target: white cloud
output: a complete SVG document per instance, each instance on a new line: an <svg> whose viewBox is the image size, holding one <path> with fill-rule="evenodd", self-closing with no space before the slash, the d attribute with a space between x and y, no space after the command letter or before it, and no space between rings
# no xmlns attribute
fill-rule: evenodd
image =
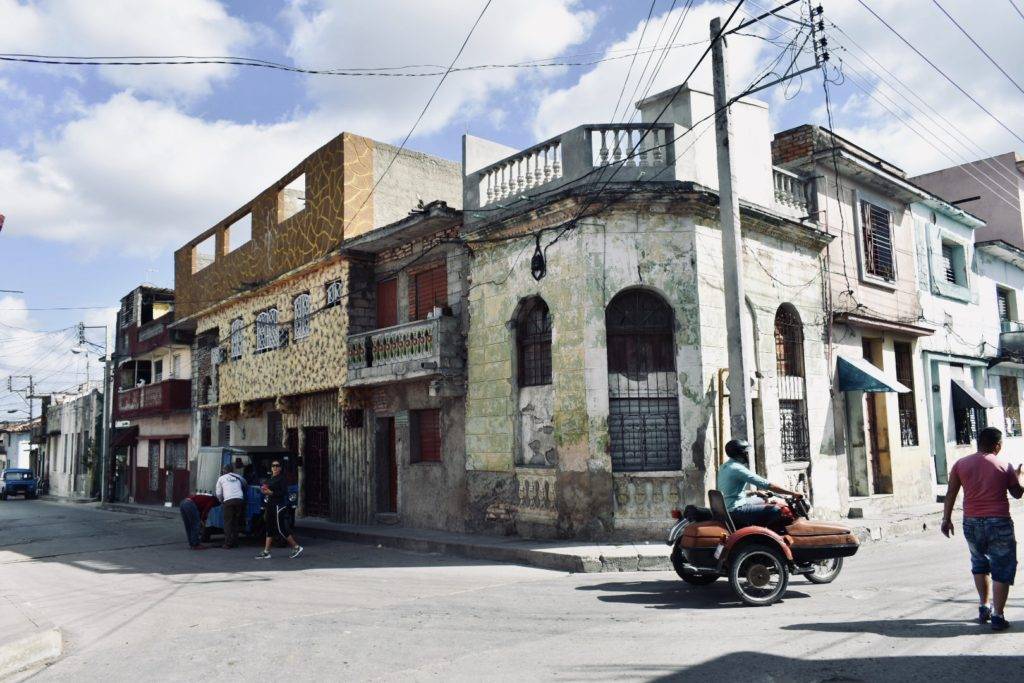
<svg viewBox="0 0 1024 683"><path fill-rule="evenodd" d="M328 3L321 0L294 1L286 15L294 33L287 53L296 63L318 67L353 66L436 65L423 70L442 71L451 62L482 7L480 0L420 0L413 2ZM587 38L595 18L592 13L579 8L576 0L531 0L493 3L472 36L457 65L513 62L555 55ZM309 78L307 92L323 113L337 116L346 129L383 140L399 140L410 127L441 76L430 78ZM468 119L502 106L496 100L526 78L543 78L547 75L527 75L522 69L498 69L451 73L417 130L418 134L436 131L454 120Z"/></svg>
<svg viewBox="0 0 1024 683"><path fill-rule="evenodd" d="M84 2L80 0L42 0L28 4L15 0L0 0L0 43L6 52L13 52L83 56L183 55L219 56L236 54L252 43L256 31L237 18L230 16L217 0L103 0L99 2ZM191 65L152 67L73 67L54 67L48 73L80 78L81 70L95 68L99 76L115 86L158 95L176 94L199 96L208 94L213 83L229 78L232 67L221 65Z"/></svg>
<svg viewBox="0 0 1024 683"><path fill-rule="evenodd" d="M690 10L674 43L688 46L670 49L659 70L655 71L663 53L660 49L651 54L663 23L664 27L658 46L665 46L684 10L676 9L669 14L654 15L644 36L641 53L630 71L630 58L603 62L584 74L572 85L543 94L533 125L536 139L545 139L583 123L610 121L628 72L629 80L615 120L628 119L634 112L634 101L677 85L689 72L707 46L710 34L710 20L717 16L727 17L733 5L715 2L697 6ZM746 86L754 75L766 52L764 41L738 35L730 41L728 54L731 87L735 92ZM619 56L637 49L643 29L642 20L623 38L608 47L604 57ZM690 81L692 88L711 91L710 55L707 57ZM740 13L732 25L738 24L745 16ZM647 84L652 74L656 74L648 91ZM650 63L644 74L650 53Z"/></svg>

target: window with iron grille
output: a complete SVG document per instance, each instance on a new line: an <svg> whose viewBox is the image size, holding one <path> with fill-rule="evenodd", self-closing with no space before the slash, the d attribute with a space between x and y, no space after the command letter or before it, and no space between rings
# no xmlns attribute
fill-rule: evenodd
<svg viewBox="0 0 1024 683"><path fill-rule="evenodd" d="M231 358L236 359L241 358L244 348L244 325L241 318L237 318L231 321L230 330L230 340Z"/></svg>
<svg viewBox="0 0 1024 683"><path fill-rule="evenodd" d="M276 308L272 308L257 314L256 319L256 352L258 353L277 348L280 342L280 335L277 323L278 321L278 312Z"/></svg>
<svg viewBox="0 0 1024 683"><path fill-rule="evenodd" d="M410 277L409 288L409 321L425 319L434 307L447 307L447 271L445 263L419 272Z"/></svg>
<svg viewBox="0 0 1024 683"><path fill-rule="evenodd" d="M169 469L188 469L187 446L187 441L183 440L169 440L165 442L165 455L166 467Z"/></svg>
<svg viewBox="0 0 1024 683"><path fill-rule="evenodd" d="M997 305L999 318L1001 322L1008 322L1011 320L1010 311L1010 292L1005 289L997 287Z"/></svg>
<svg viewBox="0 0 1024 683"><path fill-rule="evenodd" d="M678 384L675 372L675 352L673 334L674 316L671 308L658 296L642 290L628 290L617 295L607 307L606 318L609 392L609 414L608 423L613 471L656 471L675 470L681 467Z"/></svg>
<svg viewBox="0 0 1024 683"><path fill-rule="evenodd" d="M218 446L230 446L230 422L222 421L218 423Z"/></svg>
<svg viewBox="0 0 1024 683"><path fill-rule="evenodd" d="M293 304L293 324L294 338L301 339L309 336L311 329L310 321L311 317L311 297L309 293L303 293L295 297Z"/></svg>
<svg viewBox="0 0 1024 683"><path fill-rule="evenodd" d="M281 412L277 411L267 411L266 415L267 425L267 447L278 447L282 446L283 434L283 425Z"/></svg>
<svg viewBox="0 0 1024 683"><path fill-rule="evenodd" d="M1004 424L1006 436L1021 436L1020 409L1017 378L1012 376L1000 376L1000 385L1004 415Z"/></svg>
<svg viewBox="0 0 1024 683"><path fill-rule="evenodd" d="M864 257L864 269L867 274L887 280L895 280L895 266L892 239L891 220L891 213L885 209L865 201L861 203L863 253Z"/></svg>
<svg viewBox="0 0 1024 683"><path fill-rule="evenodd" d="M148 442L148 482L150 491L157 491L159 487L160 442L152 440Z"/></svg>
<svg viewBox="0 0 1024 683"><path fill-rule="evenodd" d="M987 426L987 421L985 411L965 402L954 399L954 424L956 443L960 445L970 445L976 437L979 431Z"/></svg>
<svg viewBox="0 0 1024 683"><path fill-rule="evenodd" d="M410 411L409 427L410 431L410 459L412 463L425 462L442 462L441 443L440 411L436 409L426 409Z"/></svg>
<svg viewBox="0 0 1024 683"><path fill-rule="evenodd" d="M778 309L775 318L775 336L777 363L777 372L778 376L799 377L804 377L803 350L803 335L802 324L797 313L789 306L783 306Z"/></svg>
<svg viewBox="0 0 1024 683"><path fill-rule="evenodd" d="M201 422L200 429L200 445L205 447L212 446L212 411L208 409L200 410L200 418Z"/></svg>
<svg viewBox="0 0 1024 683"><path fill-rule="evenodd" d="M806 404L805 400L779 399L779 411L781 446L781 453L783 462L805 462L810 460L809 436L807 423Z"/></svg>
<svg viewBox="0 0 1024 683"><path fill-rule="evenodd" d="M519 318L517 329L519 383L520 387L552 384L552 362L551 358L552 326L549 310L543 299L536 297L527 303Z"/></svg>
<svg viewBox="0 0 1024 683"><path fill-rule="evenodd" d="M907 447L919 445L917 420L916 397L913 369L913 359L910 344L903 342L894 342L896 380L908 388L909 392L897 394L901 441L901 445Z"/></svg>
<svg viewBox="0 0 1024 683"><path fill-rule="evenodd" d="M342 283L338 280L327 285L326 290L326 307L332 307L340 304L342 296Z"/></svg>

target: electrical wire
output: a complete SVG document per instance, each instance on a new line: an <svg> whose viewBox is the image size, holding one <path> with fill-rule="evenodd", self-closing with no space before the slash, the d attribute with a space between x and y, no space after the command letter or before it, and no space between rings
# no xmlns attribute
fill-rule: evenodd
<svg viewBox="0 0 1024 683"><path fill-rule="evenodd" d="M927 63L946 80L1003 128L1024 145L1024 139L1010 128L979 101L969 93L925 55L908 40L866 4L865 0L856 0L864 8L890 31Z"/></svg>
<svg viewBox="0 0 1024 683"><path fill-rule="evenodd" d="M633 54L610 120L615 121L617 116L618 110L631 76L632 70L636 60L636 56L642 47L643 41L653 13L657 0L652 0L638 42L636 50Z"/></svg>

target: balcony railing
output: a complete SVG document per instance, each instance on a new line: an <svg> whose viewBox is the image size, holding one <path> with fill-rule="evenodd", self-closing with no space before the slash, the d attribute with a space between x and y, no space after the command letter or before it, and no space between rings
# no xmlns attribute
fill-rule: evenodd
<svg viewBox="0 0 1024 683"><path fill-rule="evenodd" d="M1001 333L1013 333L1024 332L1024 323L1013 320L1001 320L1000 323L1001 329Z"/></svg>
<svg viewBox="0 0 1024 683"><path fill-rule="evenodd" d="M118 392L115 408L115 418L127 419L150 416L191 409L191 380L171 379Z"/></svg>
<svg viewBox="0 0 1024 683"><path fill-rule="evenodd" d="M773 183L776 208L787 214L793 214L798 218L807 217L810 212L809 192L810 181L802 178L798 175L783 168L773 167Z"/></svg>
<svg viewBox="0 0 1024 683"><path fill-rule="evenodd" d="M441 317L407 323L365 333L350 335L347 342L347 364L348 372L346 386L362 386L439 375L454 375L462 371L464 366L462 350L463 346L458 319L450 316Z"/></svg>
<svg viewBox="0 0 1024 683"><path fill-rule="evenodd" d="M594 170L604 166L619 166L614 179L617 183L641 180L676 181L673 124L633 124L597 124L578 127L484 168L467 177L466 208L477 208L512 201L539 188L554 189L592 175Z"/></svg>

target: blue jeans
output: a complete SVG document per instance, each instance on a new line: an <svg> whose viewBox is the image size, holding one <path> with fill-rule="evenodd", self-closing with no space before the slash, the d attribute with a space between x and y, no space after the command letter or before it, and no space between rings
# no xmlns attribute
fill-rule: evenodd
<svg viewBox="0 0 1024 683"><path fill-rule="evenodd" d="M963 523L964 536L968 544L971 556L972 573L978 575L990 575L993 581L1013 585L1017 566L1014 526L1011 518L997 517L965 517Z"/></svg>
<svg viewBox="0 0 1024 683"><path fill-rule="evenodd" d="M185 499L180 504L180 512L184 525L190 547L197 547L200 543L200 515L197 507L191 500Z"/></svg>
<svg viewBox="0 0 1024 683"><path fill-rule="evenodd" d="M767 526L781 517L781 510L777 506L758 503L747 503L731 510L729 514L737 528L748 526Z"/></svg>

